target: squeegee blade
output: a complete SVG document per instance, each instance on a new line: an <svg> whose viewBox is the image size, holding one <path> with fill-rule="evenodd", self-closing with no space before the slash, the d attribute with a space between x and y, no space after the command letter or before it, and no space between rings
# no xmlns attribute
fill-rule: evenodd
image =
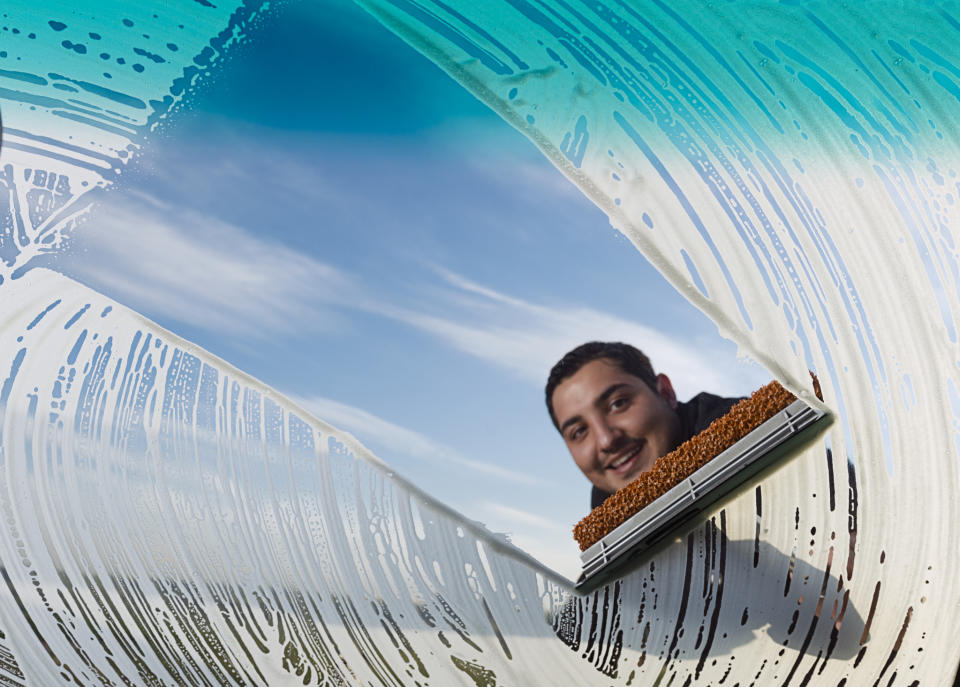
<svg viewBox="0 0 960 687"><path fill-rule="evenodd" d="M637 562L640 555L649 551L697 514L744 486L767 468L797 454L796 449L812 435L815 426L829 414L797 399L677 484L660 497L636 513L581 553L582 571L575 588L580 593L587 593L622 576Z"/></svg>

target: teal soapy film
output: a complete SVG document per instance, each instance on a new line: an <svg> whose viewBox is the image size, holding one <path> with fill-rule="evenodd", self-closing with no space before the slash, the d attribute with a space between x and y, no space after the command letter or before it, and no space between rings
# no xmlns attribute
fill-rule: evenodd
<svg viewBox="0 0 960 687"><path fill-rule="evenodd" d="M563 577L402 478L350 436L236 367L64 274L44 259L67 253L94 223L96 204L124 192L124 173L171 121L185 116L225 60L273 19L271 6L258 3L29 3L16 1L0 10L0 508L0 676L5 684L744 685L951 685L956 671L956 546L958 460L960 275L955 237L960 101L960 5L953 3L702 2L360 1L361 6L531 140L631 243L730 339L790 388L809 397L808 369L817 372L835 421L826 436L760 486L708 515L640 569L589 596L575 596Z"/></svg>

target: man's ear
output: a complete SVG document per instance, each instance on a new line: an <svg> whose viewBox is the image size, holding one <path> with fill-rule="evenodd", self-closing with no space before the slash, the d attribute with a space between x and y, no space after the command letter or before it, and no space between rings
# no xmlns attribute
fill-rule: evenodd
<svg viewBox="0 0 960 687"><path fill-rule="evenodd" d="M656 384L659 395L664 399L671 408L675 410L677 407L677 399L670 380L666 375L661 373L656 376Z"/></svg>

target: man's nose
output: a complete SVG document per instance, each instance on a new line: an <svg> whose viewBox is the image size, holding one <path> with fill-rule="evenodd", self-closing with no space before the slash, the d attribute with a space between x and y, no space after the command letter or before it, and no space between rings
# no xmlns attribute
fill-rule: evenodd
<svg viewBox="0 0 960 687"><path fill-rule="evenodd" d="M604 451L608 450L615 444L620 431L613 425L604 420L600 420L597 424L595 431L597 438L598 447Z"/></svg>

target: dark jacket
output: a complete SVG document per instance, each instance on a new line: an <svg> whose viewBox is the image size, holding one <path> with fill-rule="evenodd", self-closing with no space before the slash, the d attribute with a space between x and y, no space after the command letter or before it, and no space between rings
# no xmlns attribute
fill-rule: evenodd
<svg viewBox="0 0 960 687"><path fill-rule="evenodd" d="M743 399L739 398L726 398L703 392L686 402L678 403L676 411L680 419L681 433L680 444L702 431L716 419L726 414L733 405ZM591 508L595 508L612 495L593 486L591 494Z"/></svg>

